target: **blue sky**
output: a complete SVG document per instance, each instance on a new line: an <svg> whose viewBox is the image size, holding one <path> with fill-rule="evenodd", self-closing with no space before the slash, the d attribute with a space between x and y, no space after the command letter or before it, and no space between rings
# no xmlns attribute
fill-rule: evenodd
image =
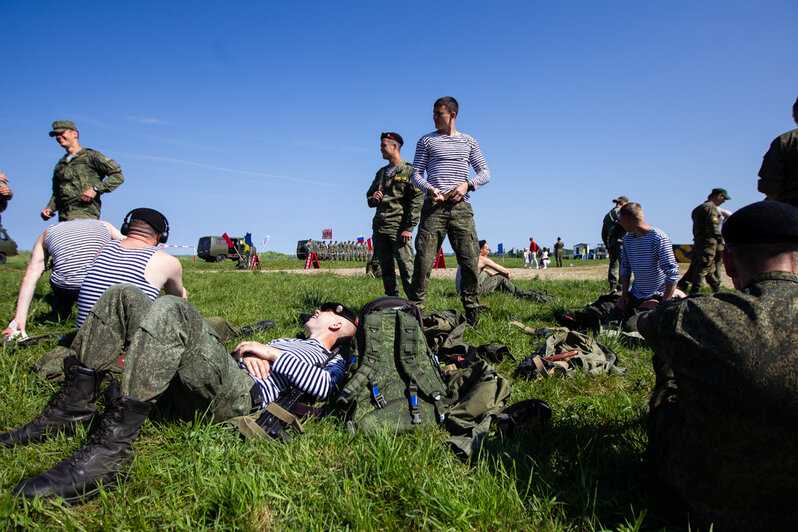
<svg viewBox="0 0 798 532"><path fill-rule="evenodd" d="M28 2L0 0L2 90L0 168L9 176L15 194L2 222L24 250L48 224L37 216L50 198L52 169L64 152L47 134L53 120L75 120L83 144L119 161L127 181L104 199L103 218L119 226L127 210L144 205L164 211L173 226L170 243L193 245L201 235L252 232L256 243L271 234L267 249L292 253L299 238L319 238L328 226L338 241L370 234L373 211L366 206L365 192L382 161L378 149L380 131L397 131L405 138L403 158L412 161L416 140L433 129L432 104L438 96L453 95L461 105L456 128L477 138L490 168L493 181L472 195L479 237L508 248L522 246L531 235L544 246L561 236L567 245L599 242L601 219L620 193L642 203L649 223L665 230L676 244L691 242L690 212L716 186L726 187L733 199L724 206L734 210L761 198L755 184L761 158L775 136L795 127L790 110L798 92L797 44L798 3L792 1L736 2L267 2Z"/></svg>

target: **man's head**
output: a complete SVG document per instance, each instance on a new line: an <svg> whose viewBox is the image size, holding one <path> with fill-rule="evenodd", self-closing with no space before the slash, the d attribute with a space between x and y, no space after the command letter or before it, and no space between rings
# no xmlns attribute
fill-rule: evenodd
<svg viewBox="0 0 798 532"><path fill-rule="evenodd" d="M399 154L400 150L403 145L403 139L398 133L390 132L381 133L380 140L381 138L380 149L383 159L390 160Z"/></svg>
<svg viewBox="0 0 798 532"><path fill-rule="evenodd" d="M434 103L433 110L433 118L437 131L449 129L454 122L459 110L459 103L452 97L446 96L440 98Z"/></svg>
<svg viewBox="0 0 798 532"><path fill-rule="evenodd" d="M628 232L633 232L634 228L645 224L644 212L640 204L635 202L631 202L623 205L619 212L619 220L624 230Z"/></svg>
<svg viewBox="0 0 798 532"><path fill-rule="evenodd" d="M79 134L76 126L73 121L63 120L53 122L49 136L55 137L60 146L66 149L74 145L77 146L79 139Z"/></svg>
<svg viewBox="0 0 798 532"><path fill-rule="evenodd" d="M488 256L490 252L490 249L488 245L486 240L479 240L479 252L481 256Z"/></svg>
<svg viewBox="0 0 798 532"><path fill-rule="evenodd" d="M621 207L629 202L629 198L625 196L619 196L618 198L611 200L617 205L615 206Z"/></svg>
<svg viewBox="0 0 798 532"><path fill-rule="evenodd" d="M790 271L798 274L798 208L785 203L773 201L762 201L743 207L730 216L723 224L722 229L725 245L723 256L726 272L732 279L736 288L743 288L753 275L768 271Z"/></svg>
<svg viewBox="0 0 798 532"><path fill-rule="evenodd" d="M796 100L793 106L793 116L794 120L798 125L798 98L796 98Z"/></svg>
<svg viewBox="0 0 798 532"><path fill-rule="evenodd" d="M725 202L727 200L731 199L726 190L722 188L713 188L707 199L718 206Z"/></svg>
<svg viewBox="0 0 798 532"><path fill-rule="evenodd" d="M305 323L304 327L310 338L315 338L324 339L321 337L328 336L332 338L332 345L343 345L349 343L355 335L357 328L357 315L349 308L339 303L331 302L324 303Z"/></svg>
<svg viewBox="0 0 798 532"><path fill-rule="evenodd" d="M561 239L560 237L557 237L557 240L558 242L562 240Z"/></svg>
<svg viewBox="0 0 798 532"><path fill-rule="evenodd" d="M138 208L129 212L125 218L119 232L126 236L135 236L143 237L149 240L154 240L153 245L156 243L166 243L169 235L169 223L165 216L156 210L148 208Z"/></svg>

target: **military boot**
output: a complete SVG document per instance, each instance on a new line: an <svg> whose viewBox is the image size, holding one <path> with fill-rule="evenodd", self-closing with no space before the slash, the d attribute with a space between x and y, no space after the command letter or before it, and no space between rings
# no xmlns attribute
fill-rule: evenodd
<svg viewBox="0 0 798 532"><path fill-rule="evenodd" d="M64 368L65 380L62 387L47 407L30 422L17 429L0 434L0 446L7 447L26 444L44 439L48 434L60 431L68 435L74 434L78 426L88 426L93 418L97 410L93 403L97 399L99 387L102 380L102 373L82 366L75 356L70 356L64 360Z"/></svg>
<svg viewBox="0 0 798 532"><path fill-rule="evenodd" d="M14 495L29 498L39 496L51 498L60 497L70 503L74 503L92 498L98 494L100 485L107 489L118 484L118 476L132 461L134 453L132 443L136 439L154 404L119 395L117 382L113 380L109 388L105 411L96 429L91 435L86 445L49 470L37 476L19 483L13 490Z"/></svg>

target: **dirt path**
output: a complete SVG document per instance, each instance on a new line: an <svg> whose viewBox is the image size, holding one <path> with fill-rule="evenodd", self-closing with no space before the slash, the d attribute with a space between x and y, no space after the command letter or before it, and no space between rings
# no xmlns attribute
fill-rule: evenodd
<svg viewBox="0 0 798 532"><path fill-rule="evenodd" d="M607 271L607 264L568 266L566 262L564 267L559 268L537 269L509 268L511 275L511 279L535 279L538 275L541 279L552 280L599 280L606 279ZM312 269L311 270L297 269L263 270L263 274L276 272L306 274L310 275L328 273L344 276L360 276L365 274L364 267L358 268ZM456 268L433 270L431 277L439 279L454 279L456 274ZM732 281L724 272L722 282L725 287L732 287ZM687 270L688 264L679 263L680 271L682 273ZM198 273L214 273L220 270L199 270ZM249 273L249 270L234 270L244 273Z"/></svg>

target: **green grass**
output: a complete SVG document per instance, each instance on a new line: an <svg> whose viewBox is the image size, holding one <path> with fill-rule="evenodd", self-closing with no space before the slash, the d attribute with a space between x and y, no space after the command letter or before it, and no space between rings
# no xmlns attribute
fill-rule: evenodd
<svg viewBox="0 0 798 532"><path fill-rule="evenodd" d="M512 378L515 366L541 342L507 323L514 319L535 327L553 325L553 313L591 301L606 287L604 281L521 281L518 287L545 289L558 298L548 304L534 304L498 293L481 299L492 311L482 315L479 328L466 330L467 343L505 343L518 360L505 359L496 369L514 382L510 403L534 397L546 400L554 411L550 424L503 441L497 435L487 441L479 456L464 464L444 446L445 431L429 430L404 436L350 437L334 419L307 422L307 434L284 446L271 441L244 441L224 427L180 422L147 422L137 443L137 459L122 487L83 505L72 506L46 501L23 501L12 498L9 491L18 481L43 471L80 446L82 437L63 438L22 448L0 449L0 528L35 528L65 530L213 529L238 530L418 529L423 530L645 530L663 527L663 517L651 509L644 460L647 402L653 382L649 350L604 339L628 370L624 376L557 378L532 382ZM239 325L272 318L278 326L255 337L262 341L298 333L297 315L330 298L358 308L381 294L381 280L323 273L311 276L285 273L235 273L235 263L208 264L183 258L185 282L192 302L202 315L220 315ZM58 340L29 348L0 347L0 429L15 427L32 418L44 407L56 386L29 372L30 365ZM22 253L0 268L0 315L4 325L13 317L16 295L28 256ZM27 333L74 329L74 316L64 324L46 320L48 283L42 279L36 291ZM428 309L462 308L451 281L431 279ZM294 259L264 260L264 269L297 268L301 263ZM343 267L363 267L363 263L353 262Z"/></svg>

